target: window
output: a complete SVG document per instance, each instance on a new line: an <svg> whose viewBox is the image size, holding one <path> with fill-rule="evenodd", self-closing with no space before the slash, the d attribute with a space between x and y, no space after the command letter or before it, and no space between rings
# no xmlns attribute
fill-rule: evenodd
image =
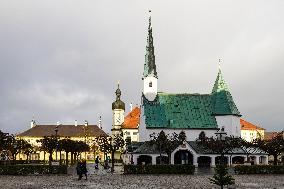
<svg viewBox="0 0 284 189"><path fill-rule="evenodd" d="M133 132L133 135L137 135L139 133L137 132Z"/></svg>
<svg viewBox="0 0 284 189"><path fill-rule="evenodd" d="M130 135L130 132L127 132L124 134L129 135Z"/></svg>
<svg viewBox="0 0 284 189"><path fill-rule="evenodd" d="M149 85L149 87L152 87L152 82L150 82Z"/></svg>

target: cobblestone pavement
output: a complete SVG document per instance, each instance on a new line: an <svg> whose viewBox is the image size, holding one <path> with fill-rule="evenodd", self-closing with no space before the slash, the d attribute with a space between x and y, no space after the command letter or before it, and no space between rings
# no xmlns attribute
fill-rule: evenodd
<svg viewBox="0 0 284 189"><path fill-rule="evenodd" d="M76 175L55 175L49 176L45 175L33 176L0 176L0 188L5 189L48 189L52 188L65 189L85 188L102 189L162 189L171 188L175 189L204 188L218 188L210 183L208 179L209 175L123 175L115 174L95 175L89 175L88 180L82 180L78 181ZM248 189L251 188L271 188L284 189L284 175L235 175L236 183L236 188Z"/></svg>
<svg viewBox="0 0 284 189"><path fill-rule="evenodd" d="M75 188L84 189L88 188L95 189L165 189L169 188L176 189L206 189L219 188L210 183L208 178L213 176L211 175L139 175L122 175L122 166L116 166L115 173L111 175L108 170L104 170L101 165L98 170L94 170L94 164L87 164L88 172L88 180L77 180L77 176L75 172L75 168L69 172L73 175L49 175L27 176L0 176L0 189L50 189L54 188L63 189L77 189ZM229 188L251 189L268 188L284 189L284 175L233 175L236 181L236 185Z"/></svg>

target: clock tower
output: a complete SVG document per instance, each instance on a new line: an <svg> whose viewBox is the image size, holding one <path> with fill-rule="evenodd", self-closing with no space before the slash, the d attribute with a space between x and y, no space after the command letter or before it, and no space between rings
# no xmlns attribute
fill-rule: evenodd
<svg viewBox="0 0 284 189"><path fill-rule="evenodd" d="M112 130L112 135L115 135L120 133L121 131L121 127L124 122L124 118L125 104L124 102L120 100L121 95L121 91L119 87L119 83L118 82L118 87L115 93L116 95L116 100L112 103L113 119L112 123L112 127L111 132Z"/></svg>

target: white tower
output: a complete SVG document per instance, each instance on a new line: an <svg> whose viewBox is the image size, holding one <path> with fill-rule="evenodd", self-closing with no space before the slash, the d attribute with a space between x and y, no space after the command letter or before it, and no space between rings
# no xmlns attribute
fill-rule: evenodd
<svg viewBox="0 0 284 189"><path fill-rule="evenodd" d="M112 104L113 117L112 130L111 128L112 134L113 136L121 133L121 127L124 122L124 118L125 104L124 102L120 100L121 92L120 87L119 89L119 84L118 82L118 87L115 93L116 95L116 99Z"/></svg>
<svg viewBox="0 0 284 189"><path fill-rule="evenodd" d="M145 60L143 76L142 81L143 79L143 93L147 100L151 101L155 100L157 93L157 84L158 78L156 70L155 57L154 53L153 38L152 33L151 18L151 14L149 17L149 22L148 33L146 51ZM148 12L151 13L151 11Z"/></svg>

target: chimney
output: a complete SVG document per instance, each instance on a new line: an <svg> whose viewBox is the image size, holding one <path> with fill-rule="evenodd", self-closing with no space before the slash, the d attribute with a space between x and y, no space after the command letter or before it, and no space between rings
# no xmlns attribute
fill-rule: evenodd
<svg viewBox="0 0 284 189"><path fill-rule="evenodd" d="M89 121L85 120L84 125L87 126L88 126L88 122Z"/></svg>
<svg viewBox="0 0 284 189"><path fill-rule="evenodd" d="M132 101L130 104L130 111L132 111L133 107Z"/></svg>
<svg viewBox="0 0 284 189"><path fill-rule="evenodd" d="M75 126L78 126L78 123L76 119L75 122Z"/></svg>
<svg viewBox="0 0 284 189"><path fill-rule="evenodd" d="M36 125L36 123L34 119L32 120L31 121L31 128L35 127Z"/></svg>
<svg viewBox="0 0 284 189"><path fill-rule="evenodd" d="M99 120L99 124L98 124L100 129L102 129L102 120L100 115Z"/></svg>

